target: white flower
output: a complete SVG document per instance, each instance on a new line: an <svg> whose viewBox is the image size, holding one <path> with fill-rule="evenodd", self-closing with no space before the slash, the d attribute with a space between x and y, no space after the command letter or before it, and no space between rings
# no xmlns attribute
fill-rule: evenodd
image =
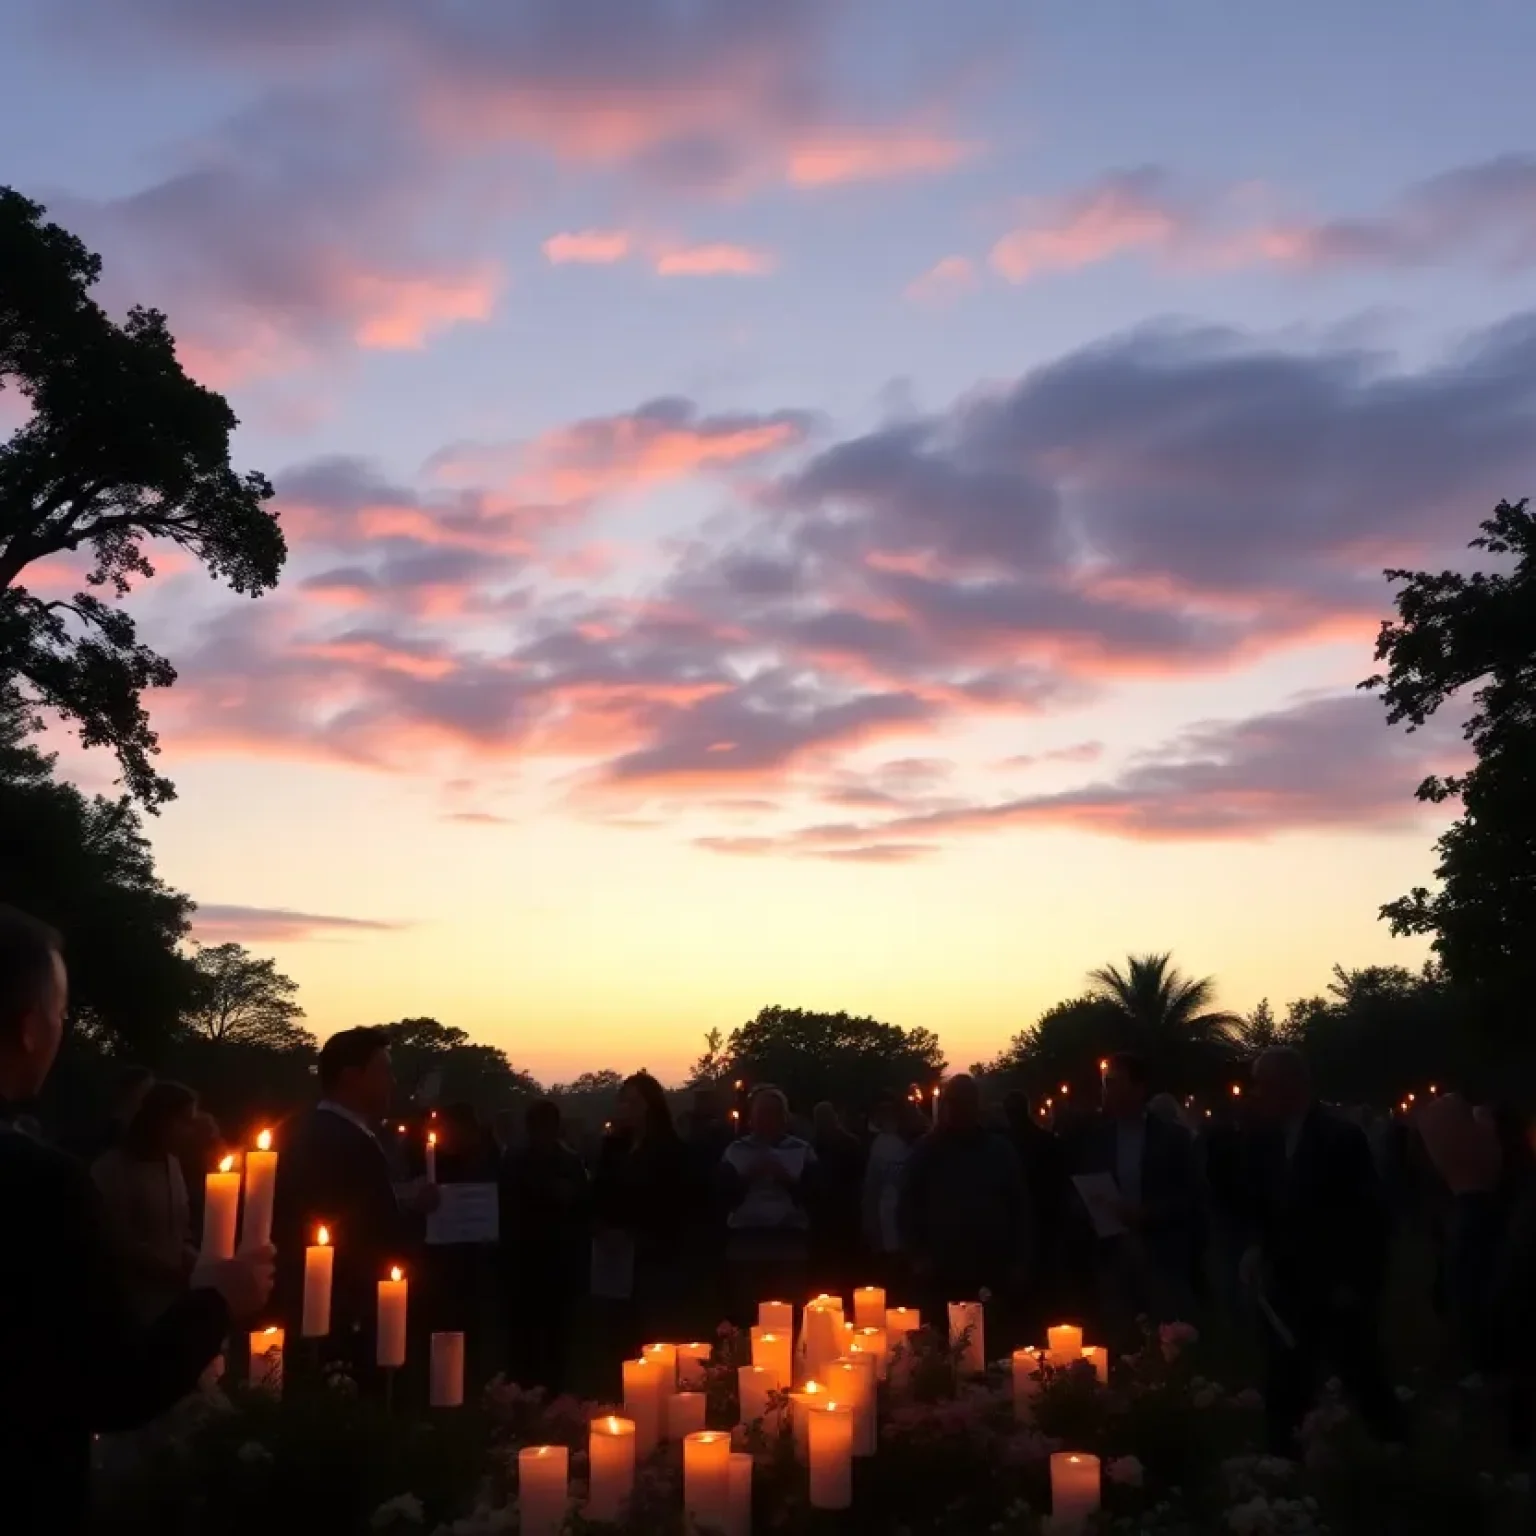
<svg viewBox="0 0 1536 1536"><path fill-rule="evenodd" d="M398 1523L421 1524L424 1518L424 1510L420 1500L414 1494L406 1493L386 1501L377 1507L370 1518L370 1527L375 1530L386 1530Z"/></svg>

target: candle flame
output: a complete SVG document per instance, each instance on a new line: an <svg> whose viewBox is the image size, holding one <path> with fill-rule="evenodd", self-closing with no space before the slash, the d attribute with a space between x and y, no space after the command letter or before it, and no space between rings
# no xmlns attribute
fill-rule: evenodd
<svg viewBox="0 0 1536 1536"><path fill-rule="evenodd" d="M550 1449L548 1446L541 1446L537 1448L537 1455L542 1458L548 1456Z"/></svg>
<svg viewBox="0 0 1536 1536"><path fill-rule="evenodd" d="M403 1273L400 1267L392 1266L390 1273L391 1281L398 1283L403 1279Z"/></svg>
<svg viewBox="0 0 1536 1536"><path fill-rule="evenodd" d="M607 1420L607 1426L610 1433L617 1434L618 1432L619 1420L614 1416L610 1415Z"/></svg>
<svg viewBox="0 0 1536 1536"><path fill-rule="evenodd" d="M1069 1457L1070 1464L1075 1465L1080 1464L1080 1456L1074 1454Z"/></svg>
<svg viewBox="0 0 1536 1536"><path fill-rule="evenodd" d="M324 1225L319 1225L317 1232L317 1245L321 1246L325 1246L329 1245L331 1240L328 1228Z"/></svg>
<svg viewBox="0 0 1536 1536"><path fill-rule="evenodd" d="M279 1330L274 1326L269 1326L263 1330L265 1336L270 1336L276 1334Z"/></svg>
<svg viewBox="0 0 1536 1536"><path fill-rule="evenodd" d="M437 1136L435 1132L428 1132L427 1142L429 1146L435 1147L437 1143Z"/></svg>
<svg viewBox="0 0 1536 1536"><path fill-rule="evenodd" d="M257 1137L257 1148L261 1151L265 1152L271 1150L272 1142L272 1134L270 1129L263 1129Z"/></svg>
<svg viewBox="0 0 1536 1536"><path fill-rule="evenodd" d="M777 1335L772 1333L765 1333L760 1336L761 1342L777 1342Z"/></svg>
<svg viewBox="0 0 1536 1536"><path fill-rule="evenodd" d="M233 1156L227 1155L220 1160L218 1167L218 1171L222 1173L227 1173L233 1171L235 1160Z"/></svg>

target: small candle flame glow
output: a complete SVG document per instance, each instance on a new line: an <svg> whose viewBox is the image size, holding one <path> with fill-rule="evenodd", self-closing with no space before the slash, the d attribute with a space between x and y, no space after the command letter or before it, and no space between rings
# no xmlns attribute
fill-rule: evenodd
<svg viewBox="0 0 1536 1536"><path fill-rule="evenodd" d="M218 1167L218 1171L222 1173L227 1173L233 1171L235 1163L234 1156L227 1155L220 1160Z"/></svg>
<svg viewBox="0 0 1536 1536"><path fill-rule="evenodd" d="M435 1132L428 1132L427 1142L429 1146L435 1146L437 1143L437 1136Z"/></svg>
<svg viewBox="0 0 1536 1536"><path fill-rule="evenodd" d="M761 1335L761 1342L776 1342L777 1338L777 1335L772 1333L768 1333Z"/></svg>
<svg viewBox="0 0 1536 1536"><path fill-rule="evenodd" d="M275 1326L269 1326L263 1330L265 1336L270 1336L276 1334L278 1330Z"/></svg>
<svg viewBox="0 0 1536 1536"><path fill-rule="evenodd" d="M390 1275L391 1281L399 1283L403 1278L403 1273L399 1266L395 1266L391 1268Z"/></svg>
<svg viewBox="0 0 1536 1536"><path fill-rule="evenodd" d="M270 1129L263 1129L259 1134L257 1138L257 1148L261 1151L265 1152L271 1150L272 1142L272 1134Z"/></svg>
<svg viewBox="0 0 1536 1536"><path fill-rule="evenodd" d="M327 1246L330 1242L330 1236L328 1228L324 1225L319 1225L317 1232L317 1246Z"/></svg>

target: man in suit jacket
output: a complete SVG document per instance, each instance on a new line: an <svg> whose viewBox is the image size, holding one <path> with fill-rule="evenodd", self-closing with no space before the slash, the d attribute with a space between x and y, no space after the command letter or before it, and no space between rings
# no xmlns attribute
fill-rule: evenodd
<svg viewBox="0 0 1536 1536"><path fill-rule="evenodd" d="M1102 1075L1102 1116L1085 1132L1074 1157L1076 1173L1109 1175L1119 1192L1110 1210L1125 1232L1099 1240L1099 1272L1107 1325L1128 1345L1135 1318L1144 1314L1156 1323L1188 1319L1194 1310L1190 1282L1202 1195L1191 1138L1183 1127L1148 1112L1148 1068L1134 1053L1120 1052L1110 1057Z"/></svg>
<svg viewBox="0 0 1536 1536"><path fill-rule="evenodd" d="M422 1183L396 1189L389 1159L376 1131L389 1108L394 1086L387 1036L379 1029L353 1028L330 1037L320 1052L318 1069L320 1100L316 1107L286 1126L281 1137L274 1210L274 1231L280 1254L278 1290L293 1338L301 1323L303 1256L319 1225L328 1226L335 1247L329 1356L353 1365L361 1382L371 1378L378 1284L393 1265L405 1265L417 1236L412 1216L424 1214L435 1204L436 1187Z"/></svg>
<svg viewBox="0 0 1536 1536"><path fill-rule="evenodd" d="M1387 1378L1379 1341L1381 1297L1386 1277L1390 1237L1386 1198L1363 1131L1314 1102L1306 1060L1292 1048L1272 1048L1261 1055L1254 1067L1255 1104L1264 1125L1254 1139L1251 1161L1251 1246L1243 1257L1243 1280L1257 1293L1268 1358L1266 1406L1272 1449L1289 1455L1296 1430L1330 1368L1355 1399L1368 1423L1385 1438L1404 1439L1404 1413Z"/></svg>
<svg viewBox="0 0 1536 1536"><path fill-rule="evenodd" d="M140 1427L194 1389L235 1318L250 1318L264 1306L272 1284L271 1249L196 1270L191 1288L147 1328L135 1323L113 1256L98 1195L83 1165L13 1128L17 1109L39 1093L56 1056L67 1008L67 976L57 935L19 912L0 906L0 1216L6 1235L0 1246L0 1401L6 1404L6 1428L0 1436L0 1528L9 1536L71 1536L88 1528L91 1434Z"/></svg>

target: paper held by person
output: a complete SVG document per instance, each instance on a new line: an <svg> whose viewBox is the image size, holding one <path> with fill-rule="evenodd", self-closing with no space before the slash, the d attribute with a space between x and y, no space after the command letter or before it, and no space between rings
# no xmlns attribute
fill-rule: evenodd
<svg viewBox="0 0 1536 1536"><path fill-rule="evenodd" d="M1089 1214L1097 1237L1106 1238L1124 1235L1127 1229L1116 1210L1121 1198L1119 1188L1109 1173L1075 1174L1072 1181Z"/></svg>

